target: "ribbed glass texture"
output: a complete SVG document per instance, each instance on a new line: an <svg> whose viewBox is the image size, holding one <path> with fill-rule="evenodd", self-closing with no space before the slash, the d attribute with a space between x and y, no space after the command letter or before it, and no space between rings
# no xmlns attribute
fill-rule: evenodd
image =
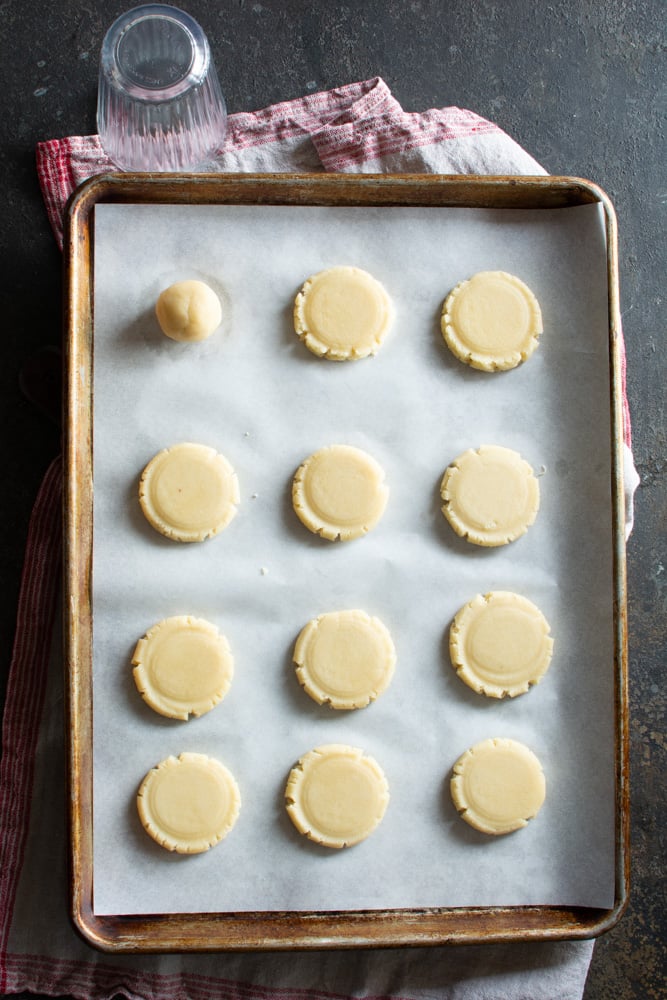
<svg viewBox="0 0 667 1000"><path fill-rule="evenodd" d="M104 150L116 166L125 171L184 171L203 166L221 146L225 137L227 117L225 104L205 34L195 20L177 8L161 4L148 4L130 10L115 21L105 36L101 50L97 118L98 130Z"/></svg>

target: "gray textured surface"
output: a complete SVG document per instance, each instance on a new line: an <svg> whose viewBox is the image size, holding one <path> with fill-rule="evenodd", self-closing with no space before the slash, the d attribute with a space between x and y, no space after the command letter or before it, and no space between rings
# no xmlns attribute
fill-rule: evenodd
<svg viewBox="0 0 667 1000"><path fill-rule="evenodd" d="M628 356L628 383L636 460L642 481L637 497L637 523L629 548L629 594L633 882L630 908L618 927L597 942L585 1000L665 997L664 837L665 707L664 689L666 585L665 414L666 348L663 305L665 208L666 10L663 0L565 0L548 4L525 0L337 2L193 0L184 5L208 33L230 111L250 110L306 93L381 74L407 111L458 104L497 122L551 172L587 177L604 187L616 206L620 232L621 301ZM0 562L4 597L0 614L0 677L3 691L9 662L24 541L30 508L47 462L58 451L59 431L19 390L19 372L38 349L60 343L60 259L45 218L34 167L34 147L38 140L95 131L97 56L105 28L132 3L4 0L0 8L5 113L0 123L0 168L4 177L2 301L4 358L0 367L4 477Z"/></svg>

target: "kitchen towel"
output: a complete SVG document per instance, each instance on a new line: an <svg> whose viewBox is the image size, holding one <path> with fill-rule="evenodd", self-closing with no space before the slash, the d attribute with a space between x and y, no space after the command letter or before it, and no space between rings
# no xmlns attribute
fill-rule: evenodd
<svg viewBox="0 0 667 1000"><path fill-rule="evenodd" d="M68 922L62 674L58 606L61 476L60 459L56 459L46 474L31 518L19 603L16 637L6 699L0 772L0 994L25 991L100 1000L118 995L156 1000L192 1000L222 998L233 1000L342 1000L347 997L428 1000L578 1000L582 995L593 947L592 941L435 948L303 953L109 956L98 952L81 940ZM405 113L380 78L274 105L259 112L230 115L225 145L207 169L224 172L308 172L542 174L546 171L499 127L469 111L453 108ZM37 166L48 216L58 242L62 245L64 207L70 194L85 178L114 169L94 135L51 140L38 145ZM637 482L631 455L630 420L625 404L626 494L629 527L632 522L632 494Z"/></svg>

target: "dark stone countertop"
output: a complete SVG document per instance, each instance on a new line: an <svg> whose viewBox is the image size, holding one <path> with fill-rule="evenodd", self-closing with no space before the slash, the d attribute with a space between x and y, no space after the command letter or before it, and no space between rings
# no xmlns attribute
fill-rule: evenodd
<svg viewBox="0 0 667 1000"><path fill-rule="evenodd" d="M598 940L586 989L585 1000L646 1000L665 996L664 838L665 834L665 696L667 560L665 381L666 344L663 307L665 207L665 7L662 0L567 0L549 4L518 0L503 4L490 0L387 0L383 3L321 0L194 0L184 5L208 33L230 111L247 111L314 91L381 75L406 110L458 105L495 121L552 173L582 176L598 183L614 202L619 220L621 303L628 358L628 391L632 413L634 450L641 481L636 500L636 528L628 546L631 740L632 886L629 909L617 927ZM5 480L0 557L4 598L0 615L0 691L4 691L11 651L24 543L31 506L44 471L59 448L58 426L21 394L18 376L46 348L58 346L61 338L61 260L47 222L36 177L33 153L38 140L94 132L98 52L106 27L129 5L116 0L50 3L7 0L0 6L5 112L1 119L0 164L4 178L2 307L5 355L0 371Z"/></svg>

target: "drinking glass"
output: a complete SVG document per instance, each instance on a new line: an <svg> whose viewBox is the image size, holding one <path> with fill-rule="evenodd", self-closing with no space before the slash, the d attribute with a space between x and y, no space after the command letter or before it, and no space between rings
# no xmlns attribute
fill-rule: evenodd
<svg viewBox="0 0 667 1000"><path fill-rule="evenodd" d="M113 163L123 171L180 171L201 169L224 142L227 119L226 107L206 36L197 22L182 10L166 4L146 4L127 11L112 24L105 36L101 49L97 115L98 129L103 148Z"/></svg>

